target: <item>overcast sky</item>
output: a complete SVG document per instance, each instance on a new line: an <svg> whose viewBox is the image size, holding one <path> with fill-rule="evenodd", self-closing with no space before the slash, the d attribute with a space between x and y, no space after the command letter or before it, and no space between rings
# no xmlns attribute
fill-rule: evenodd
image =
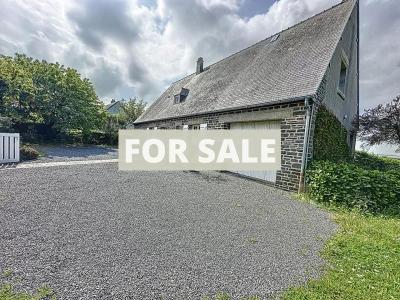
<svg viewBox="0 0 400 300"><path fill-rule="evenodd" d="M138 96L151 103L171 82L194 71L196 58L203 56L207 65L269 36L340 2L335 0L118 0L0 0L0 54L13 55L16 51L36 58L71 66L93 81L98 95L106 103L115 98ZM400 93L400 0L361 0L361 108L371 107L378 103L387 102Z"/></svg>

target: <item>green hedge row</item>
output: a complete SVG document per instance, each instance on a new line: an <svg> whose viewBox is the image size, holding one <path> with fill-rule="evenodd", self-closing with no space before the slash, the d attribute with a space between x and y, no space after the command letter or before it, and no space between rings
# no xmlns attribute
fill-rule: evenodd
<svg viewBox="0 0 400 300"><path fill-rule="evenodd" d="M84 133L80 131L70 131L64 138L63 142L68 143L79 144L83 144L106 145L114 145L114 146L118 144L118 129L112 131L92 130Z"/></svg>
<svg viewBox="0 0 400 300"><path fill-rule="evenodd" d="M354 158L354 163L360 167L367 169L385 171L396 170L400 170L400 160L392 158L381 157L376 155L370 154L366 152L356 152Z"/></svg>
<svg viewBox="0 0 400 300"><path fill-rule="evenodd" d="M353 163L338 163L326 161L314 161L307 172L308 192L316 201L342 205L351 208L359 208L366 211L375 212L381 212L400 208L400 168L375 170L367 169L358 166L356 161Z"/></svg>

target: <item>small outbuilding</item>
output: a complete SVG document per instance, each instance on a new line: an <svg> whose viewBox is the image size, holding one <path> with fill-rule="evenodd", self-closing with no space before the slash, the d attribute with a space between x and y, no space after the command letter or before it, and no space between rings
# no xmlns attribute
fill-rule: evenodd
<svg viewBox="0 0 400 300"><path fill-rule="evenodd" d="M208 66L204 66L203 59L199 58L196 64L196 72L173 83L134 123L135 128L152 129L225 129L236 130L252 128L263 130L271 128L279 128L281 132L282 167L280 171L250 172L242 172L242 175L263 180L285 190L297 190L302 187L305 167L316 154L323 152L325 156L336 148L325 145L339 145L344 141L336 140L339 135L344 139L349 151L353 151L355 146L356 129L354 125L358 115L359 103L359 3L355 0L347 0L302 22ZM323 144L330 149L316 149Z"/></svg>

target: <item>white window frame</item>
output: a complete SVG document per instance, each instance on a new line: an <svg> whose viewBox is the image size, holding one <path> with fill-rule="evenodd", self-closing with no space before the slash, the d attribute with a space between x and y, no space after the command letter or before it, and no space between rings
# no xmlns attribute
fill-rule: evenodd
<svg viewBox="0 0 400 300"><path fill-rule="evenodd" d="M200 130L207 130L207 123L202 123L204 124L200 124Z"/></svg>

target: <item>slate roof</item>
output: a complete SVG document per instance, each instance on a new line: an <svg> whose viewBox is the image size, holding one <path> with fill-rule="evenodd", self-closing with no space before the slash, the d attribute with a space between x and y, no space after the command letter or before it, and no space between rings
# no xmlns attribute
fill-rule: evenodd
<svg viewBox="0 0 400 300"><path fill-rule="evenodd" d="M119 100L114 102L113 102L106 105L106 109L108 110L109 109L120 102Z"/></svg>
<svg viewBox="0 0 400 300"><path fill-rule="evenodd" d="M136 123L228 110L255 106L315 95L355 5L356 0L348 0L279 33L278 39L272 43L271 40L274 36L261 41L210 66L203 72L197 75L195 73L175 82L137 119ZM189 89L189 94L185 101L174 105L174 95L179 94L182 88Z"/></svg>

